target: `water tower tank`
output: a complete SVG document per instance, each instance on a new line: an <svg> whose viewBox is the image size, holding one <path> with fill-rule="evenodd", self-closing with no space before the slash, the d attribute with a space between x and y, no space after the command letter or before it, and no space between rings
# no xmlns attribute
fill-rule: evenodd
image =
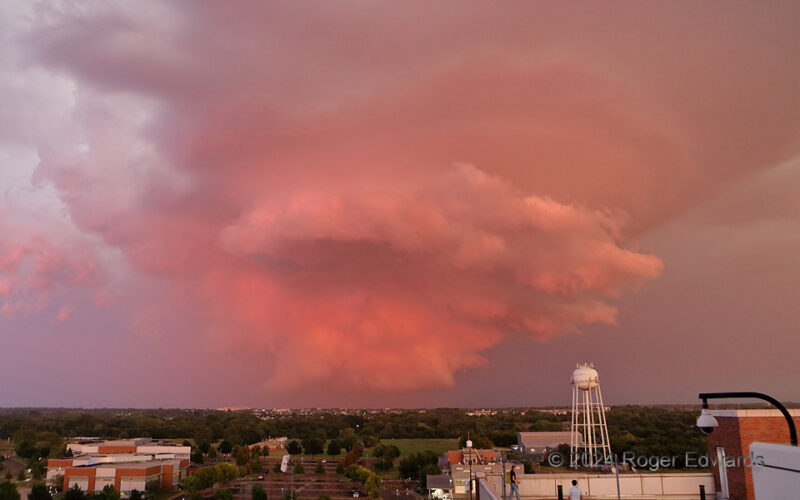
<svg viewBox="0 0 800 500"><path fill-rule="evenodd" d="M578 389L586 391L597 387L599 384L598 372L593 367L586 365L582 365L575 369L572 376L572 382Z"/></svg>

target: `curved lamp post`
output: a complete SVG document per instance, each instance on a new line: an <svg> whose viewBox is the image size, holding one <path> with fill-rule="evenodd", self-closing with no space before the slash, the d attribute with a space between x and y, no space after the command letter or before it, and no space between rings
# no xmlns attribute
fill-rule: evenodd
<svg viewBox="0 0 800 500"><path fill-rule="evenodd" d="M708 410L708 399L715 399L753 398L760 399L769 403L781 411L787 422L789 429L791 445L798 446L797 433L795 424L789 412L784 405L771 396L762 393L754 392L721 392L719 393L701 393L697 396L703 401L703 410Z"/></svg>

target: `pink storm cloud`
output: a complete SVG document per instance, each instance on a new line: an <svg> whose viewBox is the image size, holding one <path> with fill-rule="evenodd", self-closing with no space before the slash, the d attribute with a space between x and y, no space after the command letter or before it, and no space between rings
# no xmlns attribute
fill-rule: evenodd
<svg viewBox="0 0 800 500"><path fill-rule="evenodd" d="M272 392L323 380L335 389L360 386L379 391L453 386L457 372L487 364L484 352L508 338L543 341L580 332L589 324L617 324L617 301L667 272L659 256L637 246L637 238L746 175L795 152L798 117L782 104L799 70L784 65L780 54L761 57L767 26L747 24L745 40L756 38L758 47L734 40L731 47L705 43L711 35L668 9L656 14L637 3L617 14L590 6L579 14L561 6L510 5L500 11L476 3L454 10L443 5L247 4L178 3L39 7L20 39L25 67L58 75L74 84L65 115L50 127L36 122L37 184L53 186L76 228L108 251L119 252L129 275L159 291L122 302L99 277L102 259L83 246L70 247L13 229L0 242L0 294L9 312L39 310L53 286L93 287L96 307L123 307L135 332L174 336L233 353ZM602 20L620 22L620 36L610 36ZM762 119L763 130L755 135L742 123ZM73 309L64 304L56 319L69 320ZM736 12L728 22L739 23L748 15ZM697 5L699 19L714 15ZM773 75L767 83L752 75Z"/></svg>

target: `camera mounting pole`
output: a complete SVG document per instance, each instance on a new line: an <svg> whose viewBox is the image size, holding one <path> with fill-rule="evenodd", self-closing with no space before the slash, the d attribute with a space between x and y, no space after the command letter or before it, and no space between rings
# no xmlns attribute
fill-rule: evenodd
<svg viewBox="0 0 800 500"><path fill-rule="evenodd" d="M723 399L746 398L751 398L764 400L778 409L783 415L789 427L790 439L791 445L798 446L797 433L795 424L789 412L784 405L771 396L762 393L754 392L722 392L718 393L701 393L697 396L703 401L703 409L708 409L708 399Z"/></svg>

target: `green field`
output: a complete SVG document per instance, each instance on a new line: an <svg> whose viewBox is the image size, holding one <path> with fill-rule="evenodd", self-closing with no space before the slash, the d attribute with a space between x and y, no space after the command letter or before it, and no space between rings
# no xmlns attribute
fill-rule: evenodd
<svg viewBox="0 0 800 500"><path fill-rule="evenodd" d="M400 451L401 457L418 452L430 450L434 452L438 455L444 454L445 452L458 449L458 439L382 439L381 443L387 445L393 445L398 447Z"/></svg>

